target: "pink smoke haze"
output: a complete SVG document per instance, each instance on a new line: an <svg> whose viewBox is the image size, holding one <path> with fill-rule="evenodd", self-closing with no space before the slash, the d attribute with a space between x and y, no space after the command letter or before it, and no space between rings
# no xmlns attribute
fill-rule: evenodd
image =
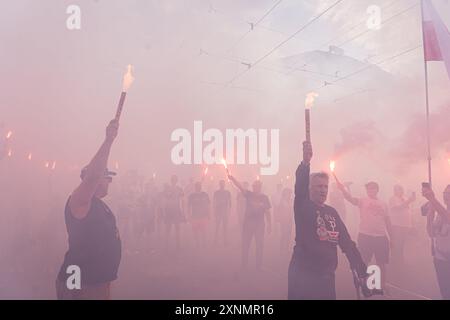
<svg viewBox="0 0 450 320"><path fill-rule="evenodd" d="M248 273L240 273L242 227L236 208L238 191L227 177L227 170L241 182L262 181L262 191L272 200L279 183L293 190L296 170L302 158L302 143L305 138L305 97L312 92L316 93L311 113L311 133L313 148L312 172L330 172L330 161L336 161L335 175L350 186L352 196L366 196L364 185L369 181L377 181L380 187L379 198L388 203L396 184L402 185L407 196L415 192L418 198L411 206L411 228L406 241L404 264L389 264L389 282L402 290L391 288L392 296L399 299L440 299L428 237L420 208L426 201L421 195L421 183L428 181L424 70L420 6L411 0L375 1L381 9L382 23L379 29L369 29L367 8L375 3L370 0L345 0L308 24L336 1L284 1L264 0L120 1L116 0L48 1L17 0L4 2L0 14L0 68L1 72L0 117L0 299L55 299L55 280L67 248L64 208L68 197L79 184L81 169L89 163L104 139L106 126L115 114L125 72L132 71L125 79L133 84L128 88L118 135L112 147L108 167L116 173L105 200L115 214L122 241L122 257L118 279L114 284L113 299L287 299L287 270L294 245L295 227L285 243L278 219L272 211L272 233L265 236L263 268L254 273L255 247L251 246ZM220 228L217 243L214 214L208 222L205 247L197 248L190 221L180 224L181 249L176 251L171 237L166 251L165 224L155 217L154 230L144 233L139 200L153 182L161 193L175 174L185 192L199 181L211 200L222 179L231 194L232 204L225 244ZM450 179L450 82L444 62L429 62L430 130L434 190L439 200ZM172 150L178 144L170 138L177 128L189 133L193 161L196 141L200 140L202 155L210 142L204 132L221 133L224 150L227 142L226 130L255 130L257 155L246 149L244 165L229 161L239 153L236 145L229 155L219 155L216 163L174 164ZM337 299L356 299L348 262L339 250L339 266L336 273ZM360 220L358 208L346 203L346 225L356 242ZM450 27L450 2L435 0L434 4L446 26ZM81 11L80 28L70 29L72 12L66 9L75 3ZM263 175L260 170L276 160L275 153L280 158L275 175ZM203 121L203 137L194 132L194 121ZM336 186L331 178L329 202ZM277 142L269 133L279 132ZM253 154L258 162L248 163ZM268 132L267 141L261 133Z"/></svg>

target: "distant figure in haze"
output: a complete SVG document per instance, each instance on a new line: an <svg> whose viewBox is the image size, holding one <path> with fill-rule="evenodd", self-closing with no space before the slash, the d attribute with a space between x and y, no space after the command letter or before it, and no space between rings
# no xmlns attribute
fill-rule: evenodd
<svg viewBox="0 0 450 320"><path fill-rule="evenodd" d="M58 275L56 286L58 299L110 299L110 285L112 281L116 280L121 259L121 241L117 227L115 217L109 208L101 199L107 195L109 186L115 173L108 171L107 165L111 147L118 133L119 122L113 119L106 128L106 137L99 150L89 164L81 172L81 183L72 193L67 202L65 209L65 219L68 236L69 247ZM66 272L69 266L78 266L80 270L81 289L69 290L67 280L70 275Z"/></svg>
<svg viewBox="0 0 450 320"><path fill-rule="evenodd" d="M279 184L277 184L275 193L273 194L272 195L270 199L271 200L271 204L273 208L273 217L274 221L276 224L277 225L280 223L279 218L279 214L278 209L281 199L283 190L283 186L280 182ZM275 229L275 232L279 232L280 231Z"/></svg>
<svg viewBox="0 0 450 320"><path fill-rule="evenodd" d="M190 220L194 237L196 247L206 247L206 234L209 221L210 217L210 199L207 193L202 190L202 184L198 181L195 185L195 190L190 195L188 199L188 216Z"/></svg>
<svg viewBox="0 0 450 320"><path fill-rule="evenodd" d="M229 178L242 193L246 200L246 208L243 221L242 240L242 268L247 269L249 251L252 240L255 239L256 255L256 268L259 270L262 266L265 230L267 220L267 231L270 235L272 226L271 216L270 212L271 206L269 199L266 195L262 193L262 182L258 180L253 183L252 187L252 191L246 190L234 177L230 175Z"/></svg>
<svg viewBox="0 0 450 320"><path fill-rule="evenodd" d="M277 206L274 205L274 211L276 207L278 216L277 220L280 226L280 251L285 254L285 253L289 252L291 243L293 226L294 222L293 215L294 211L293 192L290 188L286 188L282 191L280 200Z"/></svg>
<svg viewBox="0 0 450 320"><path fill-rule="evenodd" d="M387 277L386 265L389 263L390 249L393 245L393 237L391 221L389 215L388 205L383 201L378 199L379 185L375 182L370 182L365 185L366 189L367 197L360 198L356 198L351 195L342 184L337 183L339 188L342 192L345 199L355 206L359 208L360 212L360 222L358 240L358 247L366 264L369 264L373 257L375 257L376 262L380 269L382 277L382 288L387 291L385 285Z"/></svg>
<svg viewBox="0 0 450 320"><path fill-rule="evenodd" d="M242 231L246 207L246 199L243 193L239 190L236 196L236 213L238 220L239 226L239 230ZM249 190L249 183L245 181L245 182L242 183L242 188L243 186L244 190Z"/></svg>
<svg viewBox="0 0 450 320"><path fill-rule="evenodd" d="M184 188L184 195L186 199L189 199L189 196L194 192L195 192L195 184L194 178L191 177L188 182L186 186ZM187 206L188 204L186 200L185 202L186 208L184 208L184 211L187 212L188 210Z"/></svg>
<svg viewBox="0 0 450 320"><path fill-rule="evenodd" d="M394 243L394 247L392 251L392 256L400 262L404 262L404 250L406 239L408 235L411 231L412 226L411 219L411 212L410 208L411 204L415 201L416 197L415 193L412 193L410 197L406 198L404 195L404 191L403 187L399 185L395 185L393 189L393 195L389 201L389 209L392 226L393 237Z"/></svg>
<svg viewBox="0 0 450 320"><path fill-rule="evenodd" d="M143 195L139 198L138 203L138 215L139 219L138 223L139 227L140 235L146 243L146 246L149 246L150 236L155 233L156 229L157 208L158 204L158 189L153 178L145 185L145 189ZM154 241L152 241L151 245L154 246Z"/></svg>
<svg viewBox="0 0 450 320"><path fill-rule="evenodd" d="M225 189L225 181L220 179L219 184L219 189L214 192L213 201L214 214L215 222L215 235L214 242L217 246L220 229L222 229L223 244L227 246L227 241L228 223L231 207L231 193Z"/></svg>
<svg viewBox="0 0 450 320"><path fill-rule="evenodd" d="M159 244L163 243L166 240L162 238L165 238L165 232L166 232L165 228L164 205L164 198L167 191L169 187L169 183L164 183L162 188L163 189L158 192L156 199L156 232Z"/></svg>
<svg viewBox="0 0 450 320"><path fill-rule="evenodd" d="M169 241L172 229L172 226L175 230L175 244L176 250L180 250L180 224L184 222L183 205L183 199L184 193L181 187L178 186L178 178L176 175L172 175L170 185L168 185L164 192L162 201L163 211L164 220L166 227L166 250L170 249L169 248Z"/></svg>
<svg viewBox="0 0 450 320"><path fill-rule="evenodd" d="M429 186L422 189L423 196L429 201L427 219L427 231L432 240L432 251L436 273L442 297L445 300L450 300L450 185L448 185L444 191L443 196L445 207L437 200L433 191Z"/></svg>
<svg viewBox="0 0 450 320"><path fill-rule="evenodd" d="M295 195L294 205L296 233L296 242L291 262L289 267L288 282L288 300L336 300L335 273L338 264L337 245L341 248L349 261L352 269L356 271L362 284L366 284L367 268L355 244L352 240L342 220L335 209L325 204L328 194L329 176L325 173L315 173L310 175L310 163L313 155L311 142L303 142L303 159L296 172Z"/></svg>

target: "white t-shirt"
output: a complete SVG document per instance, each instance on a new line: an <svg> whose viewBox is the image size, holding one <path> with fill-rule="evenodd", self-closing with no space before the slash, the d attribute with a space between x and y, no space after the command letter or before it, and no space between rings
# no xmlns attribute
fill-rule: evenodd
<svg viewBox="0 0 450 320"><path fill-rule="evenodd" d="M409 206L402 208L395 208L405 203L405 200L396 196L393 196L390 200L389 202L390 214L391 221L393 226L407 227L411 227L411 214Z"/></svg>
<svg viewBox="0 0 450 320"><path fill-rule="evenodd" d="M388 206L382 201L378 199L373 199L368 197L359 199L360 217L360 225L359 232L366 235L382 237L387 235L386 228L385 219L388 215Z"/></svg>

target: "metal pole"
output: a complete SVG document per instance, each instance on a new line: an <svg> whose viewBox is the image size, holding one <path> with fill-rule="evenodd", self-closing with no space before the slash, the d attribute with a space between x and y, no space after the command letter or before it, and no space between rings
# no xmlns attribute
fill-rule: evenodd
<svg viewBox="0 0 450 320"><path fill-rule="evenodd" d="M425 34L425 29L423 25L424 23L424 15L423 0L421 0L422 25L423 48L424 50L424 62L425 80L425 84L426 106L426 130L427 142L428 164L428 175L430 186L432 183L432 166L431 149L430 126L429 98L428 77L428 67L426 57Z"/></svg>

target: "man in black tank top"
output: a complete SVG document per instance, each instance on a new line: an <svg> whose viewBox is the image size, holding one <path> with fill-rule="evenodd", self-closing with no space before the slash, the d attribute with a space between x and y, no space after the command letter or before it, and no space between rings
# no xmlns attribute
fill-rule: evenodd
<svg viewBox="0 0 450 320"><path fill-rule="evenodd" d="M89 164L82 170L81 175L82 182L73 192L67 202L65 209L65 219L68 236L69 247L58 275L56 283L57 299L110 299L110 283L116 279L121 258L121 242L114 215L109 208L101 199L107 195L109 186L115 173L108 171L107 164L112 144L118 134L118 120L112 120L106 130L106 137L99 150Z"/></svg>

